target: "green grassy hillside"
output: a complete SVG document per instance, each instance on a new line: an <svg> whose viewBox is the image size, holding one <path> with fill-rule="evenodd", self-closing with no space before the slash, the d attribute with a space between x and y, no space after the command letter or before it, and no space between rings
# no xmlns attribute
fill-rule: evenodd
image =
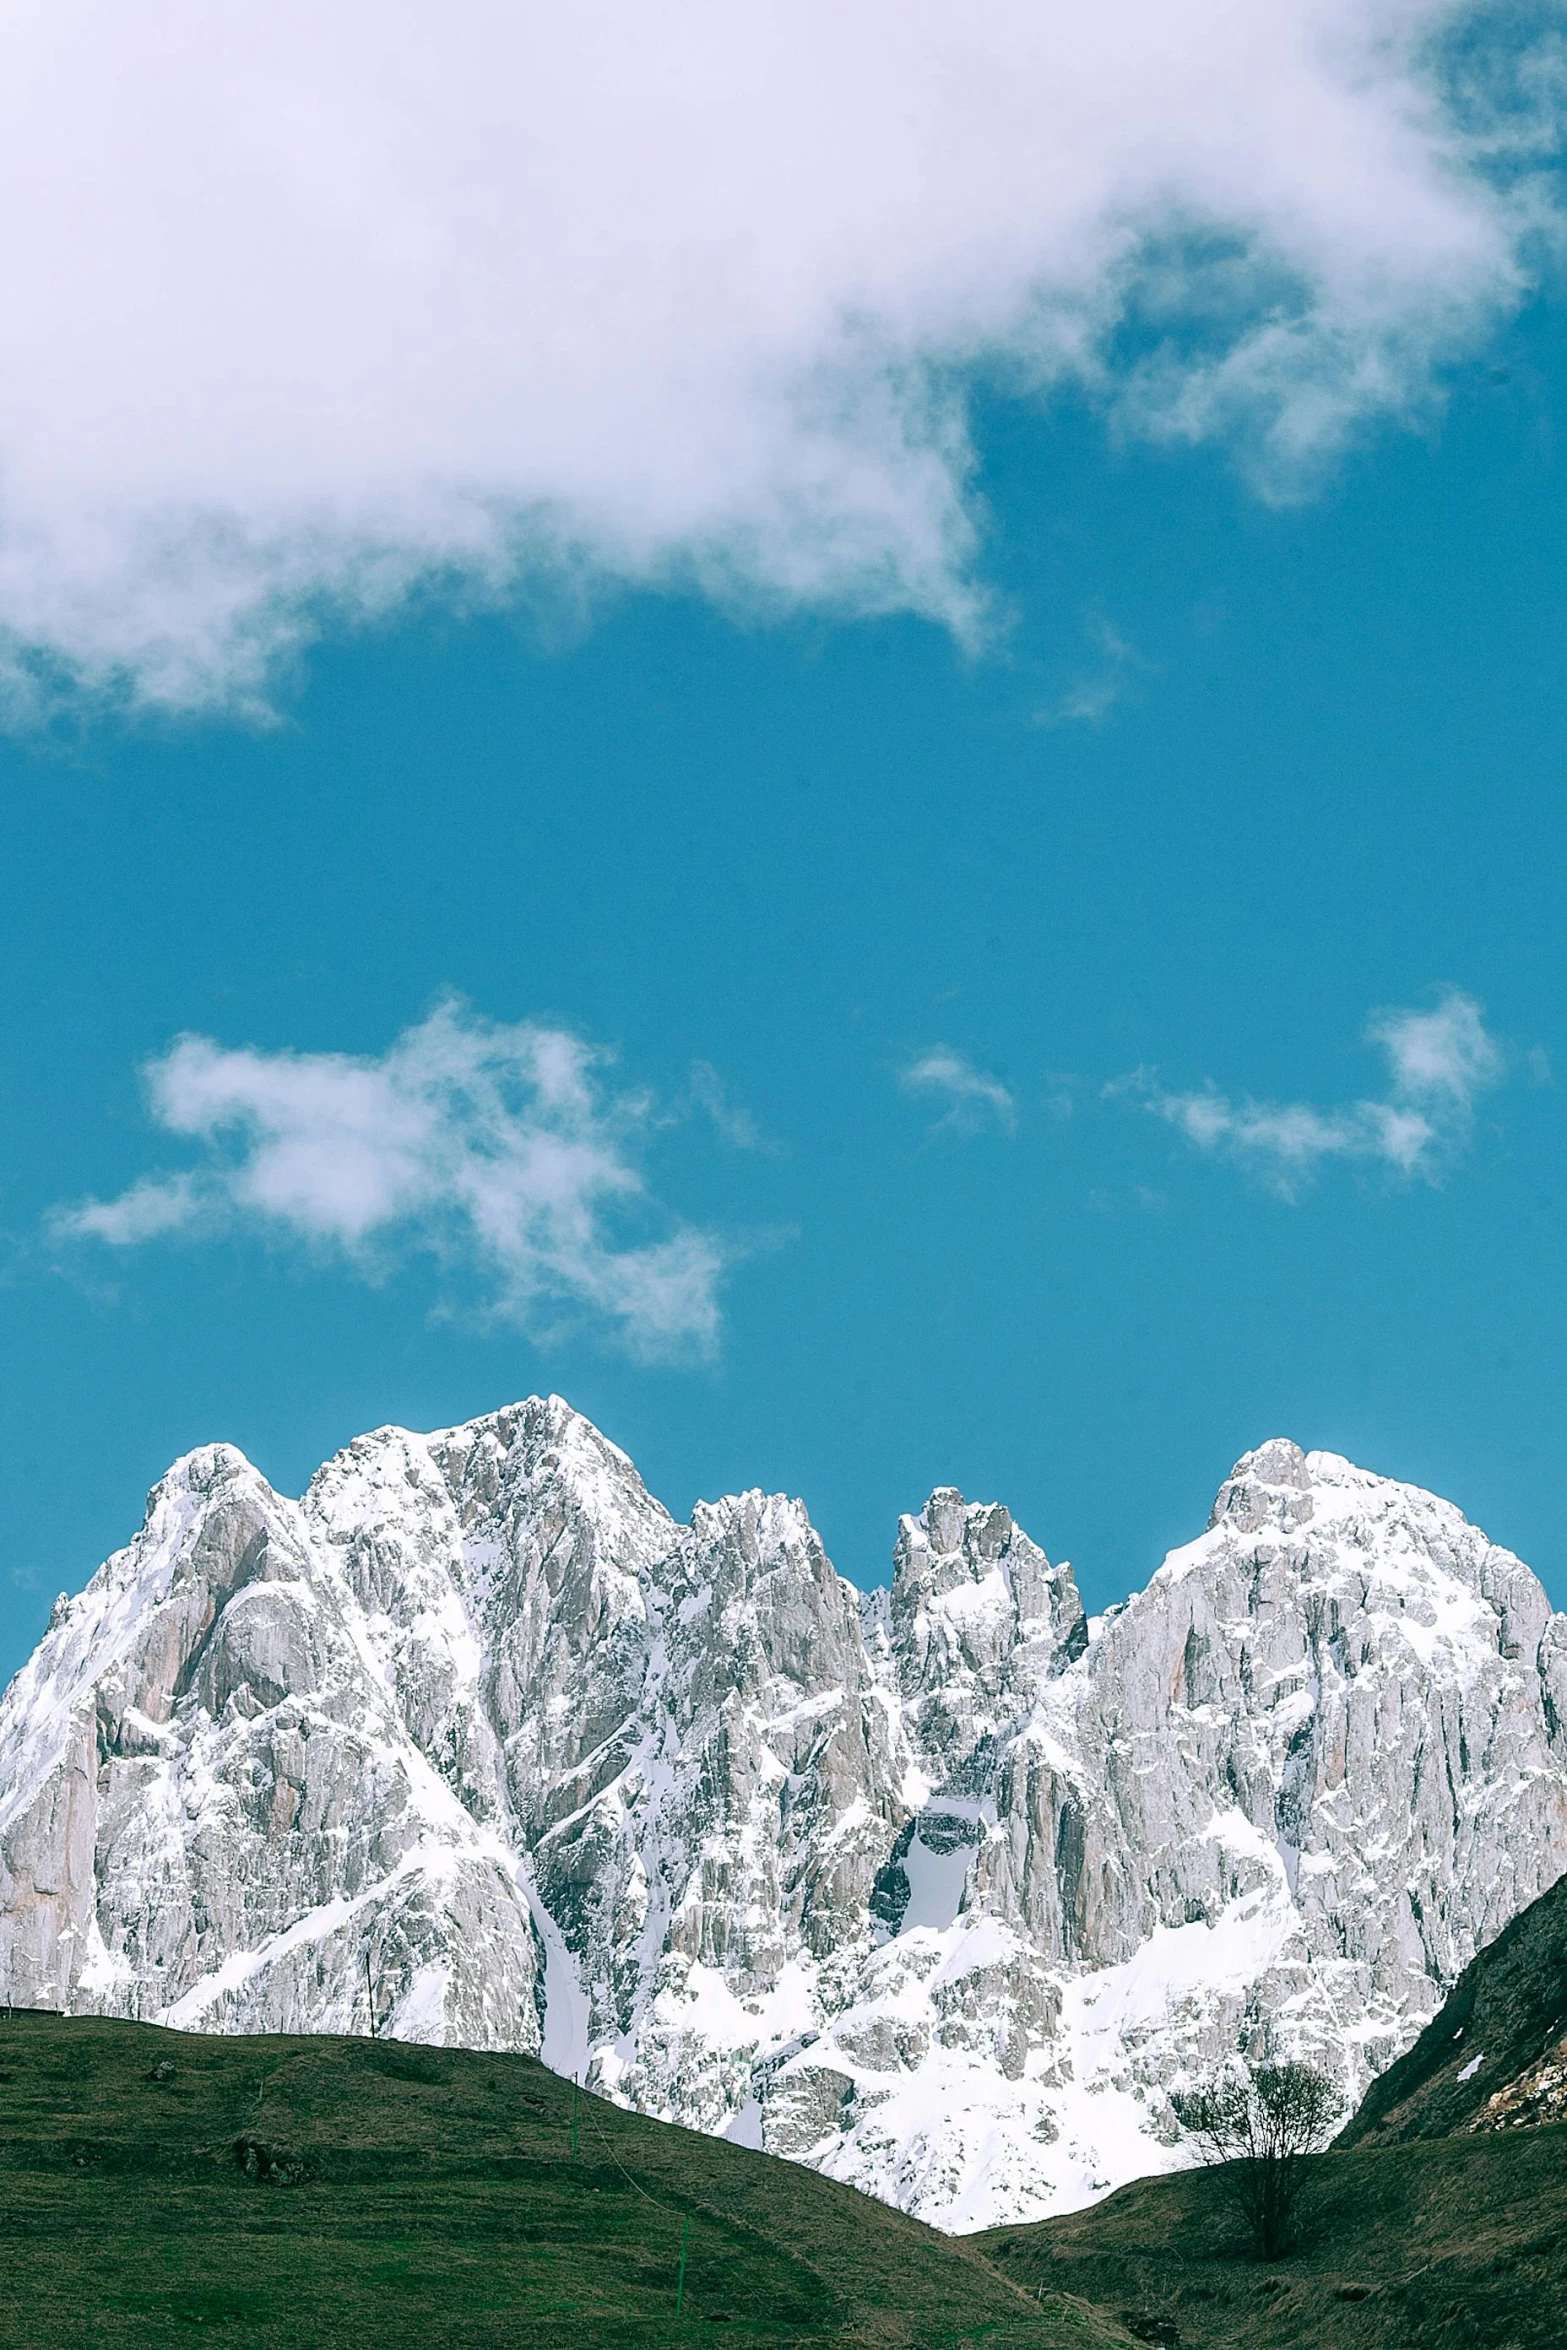
<svg viewBox="0 0 1567 2350"><path fill-rule="evenodd" d="M572 2156L573 2087L527 2059L328 2038L211 2039L103 2020L21 2013L0 2025L0 2341L32 2350L155 2350L212 2333L254 2350L544 2350L645 2350L707 2341L754 2349L844 2343L929 2350L1105 2350L1128 2341L1119 2327L1055 2291L1001 2277L970 2247L800 2168L580 2098L577 2157ZM675 2310L683 2236L687 2243L684 2308Z"/></svg>
<svg viewBox="0 0 1567 2350"><path fill-rule="evenodd" d="M1318 2158L1299 2248L1293 2256L1265 2267L1249 2257L1217 2173L1198 2171L1138 2182L1085 2212L1023 2228L1003 2228L970 2240L1005 2273L1042 2290L1083 2295L1139 2339L1175 2350L1561 2350L1567 2339L1567 2125L1330 2152Z"/></svg>

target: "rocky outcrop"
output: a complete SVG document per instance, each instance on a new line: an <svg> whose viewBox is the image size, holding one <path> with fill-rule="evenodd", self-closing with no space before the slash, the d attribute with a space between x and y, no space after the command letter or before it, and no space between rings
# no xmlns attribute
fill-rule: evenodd
<svg viewBox="0 0 1567 2350"><path fill-rule="evenodd" d="M1279 1441L1245 1457L1220 1492L1208 1529L1102 1620L1003 1509L942 1489L899 1527L891 1592L858 1595L832 1569L800 1503L750 1492L671 1520L618 1450L558 1399L535 1400L428 1438L386 1429L352 1443L291 1503L226 1446L189 1455L152 1494L142 1533L57 1614L0 1707L0 1982L12 1997L229 2030L368 2030L532 2051L640 2108L806 2160L950 2226L1037 2215L1184 2157L1167 2092L1235 2050L1308 2053L1355 2094L1412 2040L1477 1949L1567 1868L1567 1633L1530 1573L1440 1500Z"/></svg>

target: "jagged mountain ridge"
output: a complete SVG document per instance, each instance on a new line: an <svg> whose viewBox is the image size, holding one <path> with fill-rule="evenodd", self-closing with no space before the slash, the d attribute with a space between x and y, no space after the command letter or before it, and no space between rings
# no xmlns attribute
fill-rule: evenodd
<svg viewBox="0 0 1567 2350"><path fill-rule="evenodd" d="M862 1596L833 1571L800 1503L750 1492L671 1519L617 1448L555 1397L426 1437L386 1428L353 1443L287 1502L231 1447L191 1453L154 1490L141 1534L68 1603L0 1704L0 1978L11 1997L227 2030L368 2028L370 2001L392 2033L533 2051L647 2111L793 2155L951 2227L1039 2215L1181 2158L1166 2088L1240 2045L1306 2050L1339 2071L1351 2096L1411 2041L1475 1951L1567 1868L1567 1629L1528 1570L1434 1497L1277 1441L1242 1459L1207 1528L1125 1605L1090 1624L1073 1581L998 1508L942 1490L899 1528L892 1590Z"/></svg>

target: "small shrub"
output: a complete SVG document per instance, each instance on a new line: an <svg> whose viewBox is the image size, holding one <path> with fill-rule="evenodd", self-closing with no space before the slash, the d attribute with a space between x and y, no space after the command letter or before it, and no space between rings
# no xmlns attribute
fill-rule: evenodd
<svg viewBox="0 0 1567 2350"><path fill-rule="evenodd" d="M1296 2062L1256 2067L1241 2066L1193 2092L1172 2095L1171 2105L1183 2129L1196 2140L1206 2161L1221 2166L1262 2260L1277 2260L1292 2248L1300 2198L1307 2181L1309 2159L1325 2142L1341 2108L1333 2083L1313 2068Z"/></svg>

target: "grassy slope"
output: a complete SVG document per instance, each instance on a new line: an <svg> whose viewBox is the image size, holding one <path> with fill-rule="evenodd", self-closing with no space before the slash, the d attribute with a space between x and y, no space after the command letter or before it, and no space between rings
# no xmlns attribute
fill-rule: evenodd
<svg viewBox="0 0 1567 2350"><path fill-rule="evenodd" d="M1567 2045L1567 1882L1566 1878L1523 1912L1471 1962L1439 2012L1406 2054L1375 2082L1338 2142L1344 2147L1454 2134L1473 2126L1504 2126L1558 2118L1564 2099L1538 2093L1539 2068Z"/></svg>
<svg viewBox="0 0 1567 2350"><path fill-rule="evenodd" d="M20 2014L0 2026L0 2342L33 2350L157 2350L213 2329L253 2350L490 2349L649 2350L718 2340L751 2350L846 2342L921 2350L1108 2350L1127 2341L1120 2328L1050 2289L1041 2300L995 2273L972 2249L813 2173L581 2097L579 2160L571 2157L572 2086L526 2059L325 2038L210 2039L103 2020ZM673 2316L682 2226L691 2216L684 2316ZM255 2144L250 2177L235 2146Z"/></svg>
<svg viewBox="0 0 1567 2350"><path fill-rule="evenodd" d="M1567 2337L1567 2125L1328 2153L1318 2159L1300 2247L1292 2257L1268 2267L1249 2260L1226 2201L1222 2175L1200 2171L1139 2182L1085 2212L1032 2226L995 2230L972 2240L1006 2273L1045 2289L1083 2295L1144 2340L1183 2350L1470 2350L1560 2350Z"/></svg>

